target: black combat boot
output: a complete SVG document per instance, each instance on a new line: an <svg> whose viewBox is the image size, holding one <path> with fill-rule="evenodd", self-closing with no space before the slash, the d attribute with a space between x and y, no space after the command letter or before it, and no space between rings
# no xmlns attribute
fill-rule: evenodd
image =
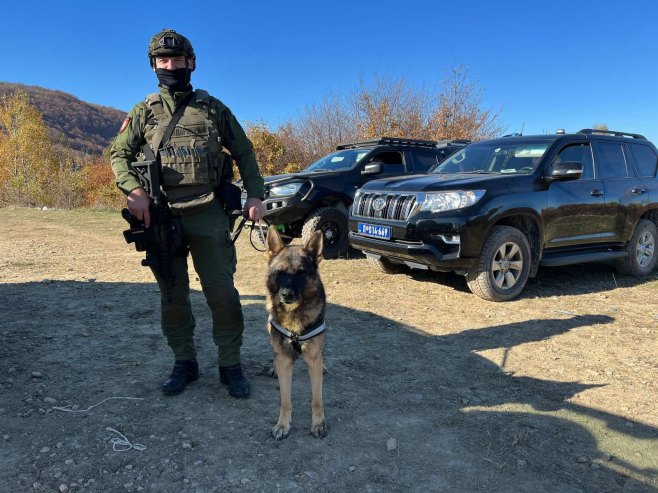
<svg viewBox="0 0 658 493"><path fill-rule="evenodd" d="M199 377L198 364L196 360L176 360L171 376L162 384L162 392L166 395L171 395L183 391L189 383L196 381Z"/></svg>
<svg viewBox="0 0 658 493"><path fill-rule="evenodd" d="M223 384L228 385L230 395L237 398L250 398L250 384L248 380L242 372L241 364L225 367L219 366L220 382Z"/></svg>

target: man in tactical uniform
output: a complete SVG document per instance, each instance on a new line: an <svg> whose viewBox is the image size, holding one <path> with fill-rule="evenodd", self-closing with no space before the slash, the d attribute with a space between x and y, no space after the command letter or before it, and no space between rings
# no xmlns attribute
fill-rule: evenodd
<svg viewBox="0 0 658 493"><path fill-rule="evenodd" d="M151 66L159 79L159 93L151 94L130 111L111 149L112 166L118 187L126 194L129 212L148 227L151 222L150 201L130 163L145 159L141 148L146 142L159 157L162 167L162 189L171 207L180 220L184 252L173 259L174 284L169 296L164 296L163 279L154 271L161 290L161 326L176 359L171 376L163 383L162 390L166 395L180 392L199 377L193 338L195 320L191 310L186 252L189 250L205 296L212 313L214 341L218 348L220 381L228 386L230 395L246 399L250 394L250 384L243 374L240 363L240 351L243 329L243 317L239 294L232 283L236 267L236 251L230 240L229 218L218 200L202 200L223 181L232 178L232 158L236 160L248 197L243 211L251 220L259 221L263 216L264 187L251 143L231 111L221 102L202 90L193 91L190 81L196 62L195 53L188 39L172 30L165 29L151 39L148 51ZM187 104L167 142L160 142L176 108ZM223 151L224 147L230 152L230 157Z"/></svg>

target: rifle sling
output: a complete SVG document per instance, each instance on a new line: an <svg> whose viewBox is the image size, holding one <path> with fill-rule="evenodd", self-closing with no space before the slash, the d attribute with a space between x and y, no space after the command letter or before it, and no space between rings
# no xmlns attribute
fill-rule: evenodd
<svg viewBox="0 0 658 493"><path fill-rule="evenodd" d="M164 131L160 140L156 137L153 143L153 148L155 152L153 159L157 159L160 149L163 144L167 144L174 130L176 125L184 113L186 107L196 92L192 91L178 104L165 130ZM147 159L151 159L150 156L146 155ZM144 147L149 147L148 144Z"/></svg>

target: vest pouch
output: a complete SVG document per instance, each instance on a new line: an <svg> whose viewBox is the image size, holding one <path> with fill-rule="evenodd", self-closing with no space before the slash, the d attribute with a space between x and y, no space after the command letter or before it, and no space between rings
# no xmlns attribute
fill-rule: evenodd
<svg viewBox="0 0 658 493"><path fill-rule="evenodd" d="M184 216L193 214L207 210L216 198L213 189L208 185L197 185L195 186L185 186L169 188L165 191L168 201L169 207L173 214L179 216Z"/></svg>

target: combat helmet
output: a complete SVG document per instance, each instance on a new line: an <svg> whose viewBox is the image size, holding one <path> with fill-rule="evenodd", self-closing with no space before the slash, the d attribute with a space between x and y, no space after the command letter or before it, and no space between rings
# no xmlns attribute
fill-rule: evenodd
<svg viewBox="0 0 658 493"><path fill-rule="evenodd" d="M164 29L152 37L149 45L148 52L149 59L152 67L155 67L155 57L169 57L184 56L195 60L196 58L191 42L184 36L171 29Z"/></svg>

